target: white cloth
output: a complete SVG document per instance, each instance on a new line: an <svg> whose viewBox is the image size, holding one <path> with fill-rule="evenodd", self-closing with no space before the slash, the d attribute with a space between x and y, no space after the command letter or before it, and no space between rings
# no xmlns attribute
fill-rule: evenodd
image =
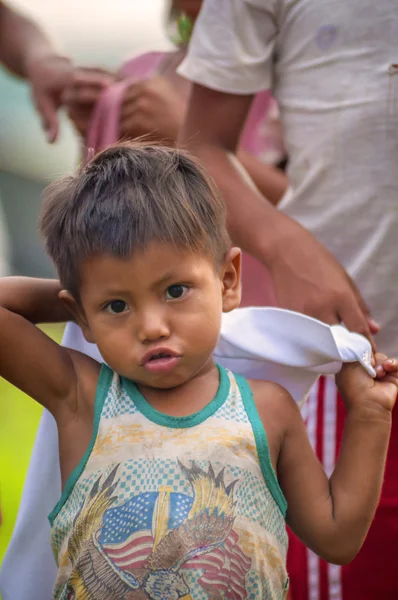
<svg viewBox="0 0 398 600"><path fill-rule="evenodd" d="M249 378L268 379L282 384L298 402L304 398L320 373L336 373L344 362L360 361L372 377L375 373L370 363L371 349L368 341L359 335L350 333L341 326L330 327L306 316L274 308L242 308L223 316L221 336L215 351L215 359L222 365ZM0 588L4 600L50 600L56 569L50 546L50 532L47 517L58 500L61 492L56 425L54 419L45 410L38 433L13 537L4 561L0 577ZM85 341L81 331L75 324L67 324L63 345L79 350L101 361L97 347Z"/></svg>
<svg viewBox="0 0 398 600"><path fill-rule="evenodd" d="M397 235L398 225L398 17L397 4L389 0L217 0L205 0L194 30L187 57L180 67L179 74L202 85L227 93L246 94L272 88L280 107L285 146L289 160L288 172L291 188L280 203L280 208L314 234L337 258L355 280L374 316L382 328L376 339L381 350L391 355L398 354L398 295L396 282L398 270Z"/></svg>

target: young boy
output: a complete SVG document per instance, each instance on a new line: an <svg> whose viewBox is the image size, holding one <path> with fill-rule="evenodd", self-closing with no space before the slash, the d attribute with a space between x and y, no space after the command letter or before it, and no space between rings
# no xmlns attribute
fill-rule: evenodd
<svg viewBox="0 0 398 600"><path fill-rule="evenodd" d="M79 175L65 178L48 189L41 225L49 254L57 267L62 287L54 291L54 304L46 310L63 312L56 294L81 326L87 341L95 342L107 365L101 365L85 355L58 346L30 323L40 314L41 298L20 293L7 308L0 308L0 374L52 411L58 426L61 473L64 491L51 516L53 549L59 566L54 598L107 600L111 599L282 598L287 587L285 519L309 547L331 562L346 563L354 557L364 540L378 502L398 384L396 361L379 355L375 359L377 377L374 381L358 363L344 367L337 380L347 408L345 436L336 468L329 481L311 449L298 408L286 390L268 381L247 381L214 364L212 355L220 333L221 314L238 307L240 296L240 250L232 248L226 231L224 206L201 168L188 156L175 150L148 146L118 146L99 154Z"/></svg>

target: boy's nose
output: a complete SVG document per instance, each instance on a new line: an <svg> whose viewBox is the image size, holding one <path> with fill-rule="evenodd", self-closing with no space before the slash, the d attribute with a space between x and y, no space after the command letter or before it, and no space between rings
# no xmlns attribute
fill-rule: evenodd
<svg viewBox="0 0 398 600"><path fill-rule="evenodd" d="M161 339L167 339L170 335L170 330L168 325L161 315L157 315L154 313L140 316L139 329L138 336L141 343L145 343L154 342Z"/></svg>

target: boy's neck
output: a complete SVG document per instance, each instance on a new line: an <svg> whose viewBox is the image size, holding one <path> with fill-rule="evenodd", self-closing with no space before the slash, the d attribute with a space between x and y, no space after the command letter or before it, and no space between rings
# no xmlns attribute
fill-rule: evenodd
<svg viewBox="0 0 398 600"><path fill-rule="evenodd" d="M162 413L172 416L180 417L190 415L200 411L211 402L217 393L219 385L219 371L212 357L195 376L181 385L173 388L164 389L145 386L137 384L137 387L148 403L155 409Z"/></svg>

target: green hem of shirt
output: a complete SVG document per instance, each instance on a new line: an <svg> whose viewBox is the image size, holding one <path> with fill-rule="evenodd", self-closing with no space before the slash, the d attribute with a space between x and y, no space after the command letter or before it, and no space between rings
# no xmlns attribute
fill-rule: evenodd
<svg viewBox="0 0 398 600"><path fill-rule="evenodd" d="M251 424L255 440L258 457L263 476L272 496L277 504L284 518L286 519L287 503L279 484L278 480L271 461L267 436L263 425L258 413L250 386L244 377L239 375L235 375L236 380L240 389L243 403L248 417Z"/></svg>
<svg viewBox="0 0 398 600"><path fill-rule="evenodd" d="M51 527L57 516L69 497L75 485L83 472L93 449L97 437L100 420L103 407L113 376L113 372L107 365L103 364L99 375L95 399L94 414L94 422L92 438L88 447L84 455L79 463L71 473L66 483L60 499L48 517Z"/></svg>

